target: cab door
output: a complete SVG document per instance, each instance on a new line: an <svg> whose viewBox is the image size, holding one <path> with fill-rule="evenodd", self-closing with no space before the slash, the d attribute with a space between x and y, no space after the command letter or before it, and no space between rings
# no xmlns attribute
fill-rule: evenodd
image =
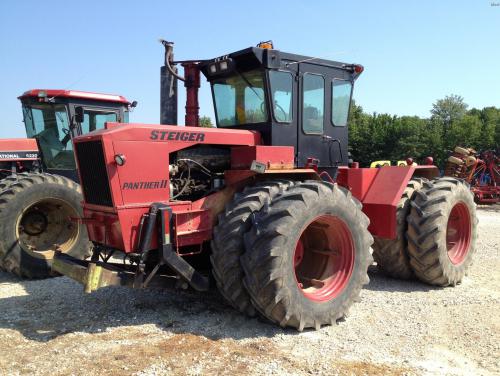
<svg viewBox="0 0 500 376"><path fill-rule="evenodd" d="M311 64L301 63L299 66L299 101L298 105L299 113L299 125L297 129L298 135L298 160L299 166L304 166L307 162L308 158L314 158L319 160L321 165L323 165L324 153L322 149L322 142L325 126L324 122L325 114L325 78L321 71Z"/></svg>
<svg viewBox="0 0 500 376"><path fill-rule="evenodd" d="M346 122L337 121L340 106L331 106L337 104L332 102L332 98L337 97L338 89L338 83L343 83L348 76L344 71L312 63L299 63L298 117L299 123L297 128L298 150L298 166L304 167L310 157L319 160L318 166L327 168L347 164L348 157L347 132ZM347 113L349 107L350 95L350 90L347 99Z"/></svg>

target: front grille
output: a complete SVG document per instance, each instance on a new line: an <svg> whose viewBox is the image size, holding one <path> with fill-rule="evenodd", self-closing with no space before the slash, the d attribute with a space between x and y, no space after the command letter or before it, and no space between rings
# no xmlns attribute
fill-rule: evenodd
<svg viewBox="0 0 500 376"><path fill-rule="evenodd" d="M82 189L86 203L105 206L113 206L106 168L102 143L101 141L89 141L83 142L75 143L76 152L81 180Z"/></svg>

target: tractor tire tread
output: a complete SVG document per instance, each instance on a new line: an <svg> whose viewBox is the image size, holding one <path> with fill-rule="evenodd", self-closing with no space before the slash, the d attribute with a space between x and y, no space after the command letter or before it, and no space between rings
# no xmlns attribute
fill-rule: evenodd
<svg viewBox="0 0 500 376"><path fill-rule="evenodd" d="M472 262L472 257L476 250L477 226L476 206L468 185L464 181L449 177L443 177L427 182L421 190L417 192L411 204L411 210L407 218L408 226L407 230L408 246L408 253L411 267L416 276L423 282L431 285L444 286L453 286L461 282ZM470 216L471 232L470 247L464 260L458 265L454 265L449 258L446 243L446 228L449 214L452 208L459 200L467 205Z"/></svg>
<svg viewBox="0 0 500 376"><path fill-rule="evenodd" d="M210 257L212 268L212 273L221 294L230 304L241 312L249 316L253 316L257 313L243 284L243 273L240 263L240 257L244 253L243 234L248 231L252 223L251 216L269 204L271 200L294 183L293 181L277 179L259 182L254 185L246 187L241 193L237 194L233 200L227 204L224 212L219 215L218 224L214 227L213 238L211 244L212 253Z"/></svg>

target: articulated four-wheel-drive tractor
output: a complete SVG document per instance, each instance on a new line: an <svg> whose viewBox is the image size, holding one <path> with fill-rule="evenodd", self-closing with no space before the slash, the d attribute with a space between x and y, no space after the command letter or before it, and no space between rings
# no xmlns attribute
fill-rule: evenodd
<svg viewBox="0 0 500 376"><path fill-rule="evenodd" d="M285 53L271 48L249 48L211 60L175 62L172 58L172 44L165 41L166 53L164 78L173 90L177 79L183 80L187 90L186 126L135 124L128 126L108 122L106 129L75 138L74 144L84 199L82 221L86 224L93 249L91 260L82 261L61 253L55 253L54 269L81 282L87 293L108 285L125 285L137 288L174 286L206 291L213 281L227 301L240 311L250 315L260 314L279 325L302 329L330 324L343 317L369 280L367 271L374 257L381 269L391 276L402 278L414 276L427 283L442 286L455 285L462 280L470 263L476 240L476 211L472 196L466 184L454 178L438 178L438 169L432 165L400 167L362 168L348 161L348 117L353 85L363 70L362 66ZM197 96L201 72L212 88L217 128L199 128ZM179 76L174 64L182 64L185 75ZM165 98L164 108L171 105L175 94Z"/></svg>
<svg viewBox="0 0 500 376"><path fill-rule="evenodd" d="M82 197L77 175L72 142L73 137L103 128L106 121L121 122L128 122L128 112L130 104L123 96L85 92L70 90L36 90L26 91L20 98L28 139L0 139L0 268L22 277L33 278L42 278L52 275L50 266L55 249L81 259L89 255L90 247L85 227L77 222L72 222L71 218L80 217L82 213L81 206Z"/></svg>

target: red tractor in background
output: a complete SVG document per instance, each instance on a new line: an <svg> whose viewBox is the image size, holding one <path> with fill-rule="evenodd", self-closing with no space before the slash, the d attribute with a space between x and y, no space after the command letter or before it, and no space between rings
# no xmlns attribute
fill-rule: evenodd
<svg viewBox="0 0 500 376"><path fill-rule="evenodd" d="M0 139L0 268L25 278L43 278L51 275L51 262L56 249L82 259L89 254L90 249L85 227L75 222L71 222L70 218L82 216L81 205L82 197L77 175L72 142L73 137L103 128L106 121L128 123L128 112L131 105L123 96L68 90L46 90L34 89L26 92L19 97L22 104L24 122L28 139Z"/></svg>
<svg viewBox="0 0 500 376"><path fill-rule="evenodd" d="M173 114L170 125L133 124L128 126L108 122L105 129L74 139L75 152L84 197L82 222L86 223L93 250L91 259L83 261L58 252L53 265L55 270L82 283L87 293L108 285L179 287L207 291L213 279L224 298L240 311L251 316L258 312L273 322L301 330L333 323L344 316L364 285L369 282L367 271L373 260L371 251L382 270L395 277L408 278L414 275L427 284L442 286L455 285L461 281L470 265L476 242L476 211L471 192L463 181L452 178L439 178L436 166L383 167L379 169L362 168L348 161L348 116L354 82L363 71L363 66L280 52L267 43L209 60L173 61L173 43L164 42L166 50L163 72L172 89L177 79L183 80L186 90L186 127L179 127ZM198 128L198 91L202 72L212 88L217 128ZM173 89L163 105L167 109L177 100ZM176 63L184 66L184 76L177 74Z"/></svg>

